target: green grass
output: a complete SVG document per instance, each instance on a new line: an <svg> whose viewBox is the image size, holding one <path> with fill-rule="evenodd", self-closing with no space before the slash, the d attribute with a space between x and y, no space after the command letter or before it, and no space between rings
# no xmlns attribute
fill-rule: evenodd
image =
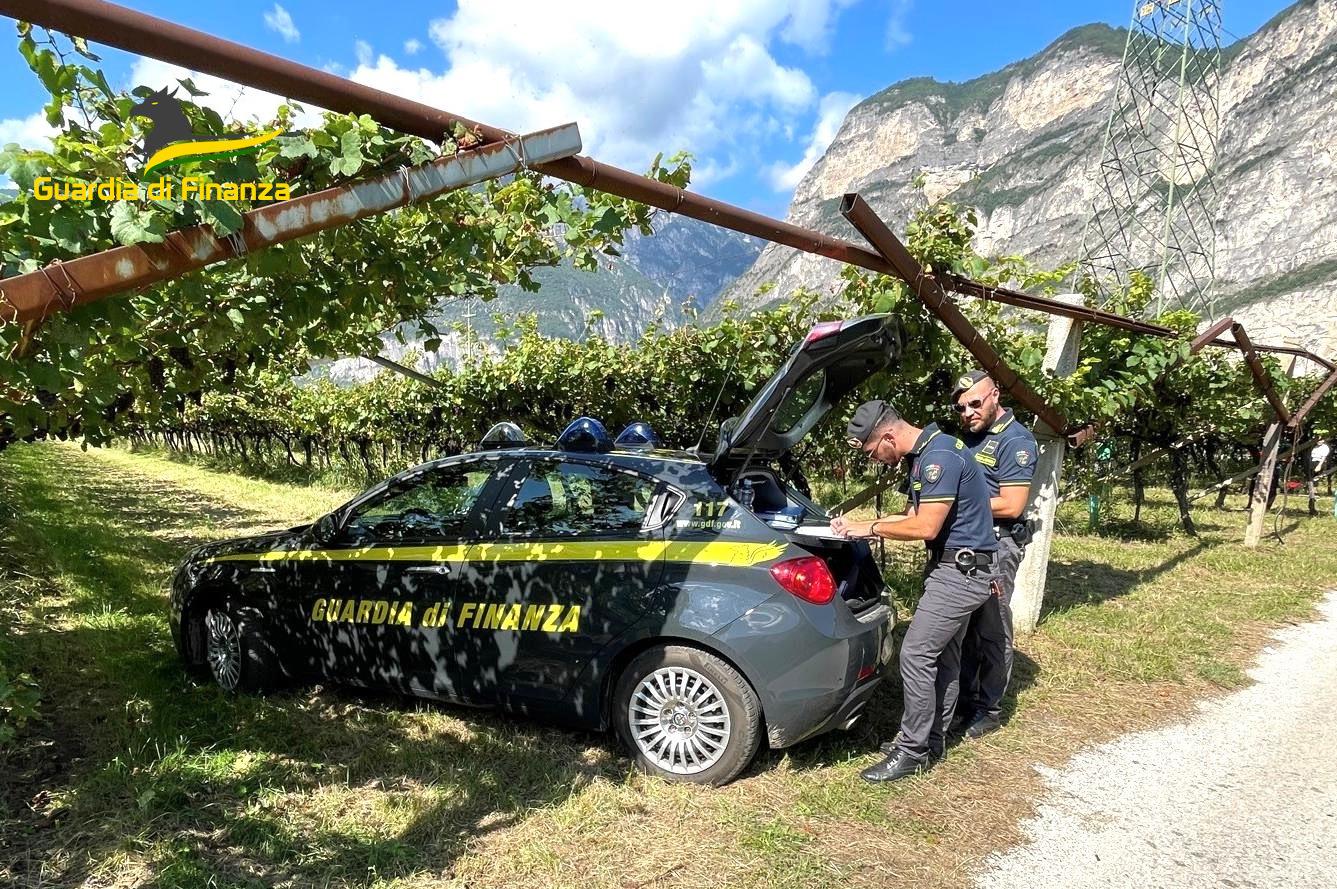
<svg viewBox="0 0 1337 889"><path fill-rule="evenodd" d="M763 753L740 781L721 791L679 786L635 775L610 739L484 713L332 688L301 689L264 698L230 697L185 675L176 659L165 621L165 582L184 550L200 541L308 521L352 493L244 477L156 456L52 444L11 446L0 457L0 654L12 670L31 672L41 686L40 716L0 758L0 884L194 887L291 885L734 886L962 885L984 856L1017 840L1016 824L1039 789L1032 763L1059 764L1085 744L1182 714L1193 697L1236 686L1266 627L1305 618L1321 591L1337 584L1332 518L1287 520L1284 546L1270 541L1254 552L1238 545L1243 513L1198 510L1201 541L1174 532L1174 509L1163 492L1153 492L1141 529L1130 525L1128 503L1115 498L1103 533L1086 533L1084 503L1066 507L1050 573L1050 595L1041 632L1021 642L1008 729L979 744L957 746L938 769L895 788L869 789L855 779L900 713L895 682L874 702L864 725L781 753ZM909 608L920 555L897 549L888 571Z"/></svg>

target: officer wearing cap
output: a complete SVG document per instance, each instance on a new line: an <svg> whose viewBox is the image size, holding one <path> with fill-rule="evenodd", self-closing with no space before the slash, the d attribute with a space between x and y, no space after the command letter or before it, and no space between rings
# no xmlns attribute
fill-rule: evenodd
<svg viewBox="0 0 1337 889"><path fill-rule="evenodd" d="M1011 410L1001 408L999 390L993 379L983 370L975 370L958 379L952 393L955 410L961 415L962 439L983 471L990 490L993 532L998 541L996 574L1001 581L1001 594L990 597L972 616L962 646L959 711L966 738L978 738L1000 728L1001 701L1009 683L1013 657L1013 631L1010 604L1017 573L1031 531L1023 516L1027 505L1038 452L1037 440L1015 417Z"/></svg>
<svg viewBox="0 0 1337 889"><path fill-rule="evenodd" d="M989 489L982 471L961 442L932 424L922 429L909 424L883 400L861 404L847 427L847 442L874 460L892 467L907 459L909 505L904 515L879 517L867 523L834 518L831 529L843 536L926 542L928 550L923 593L901 648L900 663L904 702L900 732L883 761L862 771L860 776L871 783L896 780L927 769L944 752L944 728L952 720L960 672L960 637L970 617L991 594L991 566L997 546L989 513Z"/></svg>

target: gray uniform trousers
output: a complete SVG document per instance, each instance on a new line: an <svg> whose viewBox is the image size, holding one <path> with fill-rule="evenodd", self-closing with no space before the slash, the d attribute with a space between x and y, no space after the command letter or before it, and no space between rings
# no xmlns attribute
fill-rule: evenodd
<svg viewBox="0 0 1337 889"><path fill-rule="evenodd" d="M991 565L975 569L968 576L953 564L930 561L925 570L924 591L901 647L900 668L903 687L903 710L899 741L902 748L918 757L943 748L946 730L955 708L960 679L960 644L970 617L990 595Z"/></svg>
<svg viewBox="0 0 1337 889"><path fill-rule="evenodd" d="M1010 603L1015 587L1017 573L1024 551L1009 535L999 538L994 570L1002 583L1002 596L991 596L971 617L962 646L960 696L964 708L968 708L972 717L987 715L997 718L1001 713L1001 702L1010 681L1013 659L1013 627Z"/></svg>

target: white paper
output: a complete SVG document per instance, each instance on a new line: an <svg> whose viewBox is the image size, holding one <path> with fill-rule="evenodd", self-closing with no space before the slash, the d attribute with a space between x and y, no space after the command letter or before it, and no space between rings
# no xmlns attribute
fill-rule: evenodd
<svg viewBox="0 0 1337 889"><path fill-rule="evenodd" d="M840 538L842 536L834 532L829 523L824 525L809 525L796 528L793 533L809 536L820 537Z"/></svg>

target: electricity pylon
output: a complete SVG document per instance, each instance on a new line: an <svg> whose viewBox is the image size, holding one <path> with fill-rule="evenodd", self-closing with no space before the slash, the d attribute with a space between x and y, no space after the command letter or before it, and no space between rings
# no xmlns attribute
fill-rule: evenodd
<svg viewBox="0 0 1337 889"><path fill-rule="evenodd" d="M1082 241L1079 271L1101 304L1127 287L1139 273L1154 284L1156 314L1180 307L1212 320L1216 217L1220 197L1214 175L1220 122L1221 16L1219 4L1206 0L1139 0L1133 12L1118 85L1115 90L1097 174L1098 186Z"/></svg>

